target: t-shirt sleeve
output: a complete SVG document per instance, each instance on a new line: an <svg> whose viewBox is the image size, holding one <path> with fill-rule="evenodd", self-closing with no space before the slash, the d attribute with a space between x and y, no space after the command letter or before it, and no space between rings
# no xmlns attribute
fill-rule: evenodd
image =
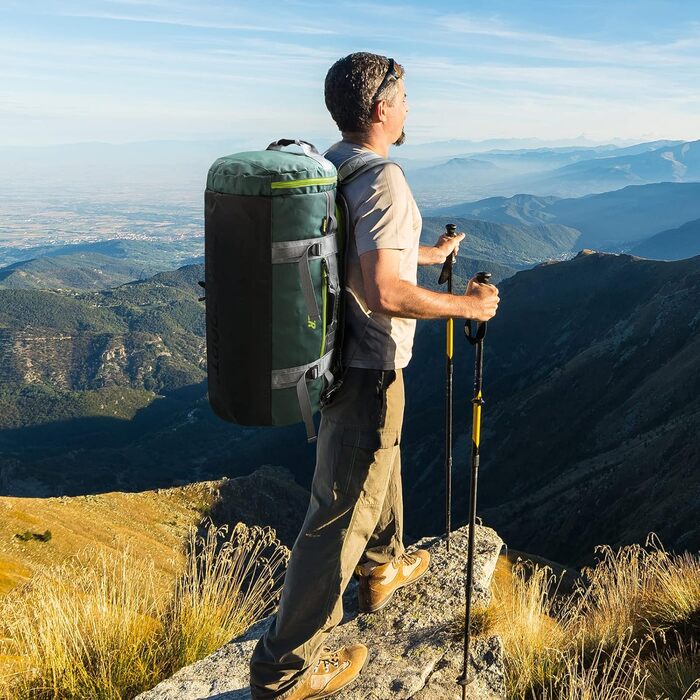
<svg viewBox="0 0 700 700"><path fill-rule="evenodd" d="M369 182L364 195L357 204L354 232L358 255L374 250L383 249L405 249L415 247L413 221L410 192L403 173L399 166L385 164L374 178L368 178Z"/></svg>

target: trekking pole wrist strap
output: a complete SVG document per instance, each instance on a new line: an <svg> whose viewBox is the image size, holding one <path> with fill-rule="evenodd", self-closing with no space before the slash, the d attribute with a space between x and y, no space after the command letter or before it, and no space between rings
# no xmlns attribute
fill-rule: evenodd
<svg viewBox="0 0 700 700"><path fill-rule="evenodd" d="M486 322L480 322L477 324L476 331L473 330L472 324L472 320L468 319L465 322L464 330L465 336L473 346L482 341L486 334L487 324Z"/></svg>

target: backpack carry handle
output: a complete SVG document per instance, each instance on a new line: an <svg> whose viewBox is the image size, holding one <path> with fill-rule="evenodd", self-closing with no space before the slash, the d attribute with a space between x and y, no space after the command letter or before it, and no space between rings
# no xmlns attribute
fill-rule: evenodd
<svg viewBox="0 0 700 700"><path fill-rule="evenodd" d="M311 158L321 165L324 170L329 170L332 164L320 154L314 145L306 141L297 139L280 139L280 140L270 143L266 150L274 150L281 151L285 146L295 145L299 146L305 155Z"/></svg>

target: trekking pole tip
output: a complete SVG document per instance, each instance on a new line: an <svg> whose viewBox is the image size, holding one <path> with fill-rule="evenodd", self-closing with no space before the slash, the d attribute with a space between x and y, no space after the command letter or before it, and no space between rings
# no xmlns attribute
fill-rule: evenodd
<svg viewBox="0 0 700 700"><path fill-rule="evenodd" d="M474 678L472 677L468 677L466 673L462 674L464 675L459 676L457 680L457 684L462 687L462 700L466 700L467 696L467 686L473 682Z"/></svg>

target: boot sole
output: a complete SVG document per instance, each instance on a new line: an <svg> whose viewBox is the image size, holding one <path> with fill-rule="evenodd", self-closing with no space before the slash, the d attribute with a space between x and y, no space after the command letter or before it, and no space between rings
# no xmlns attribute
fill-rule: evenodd
<svg viewBox="0 0 700 700"><path fill-rule="evenodd" d="M373 613L381 610L390 603L396 592L402 588L411 585L424 577L429 571L430 567L428 566L424 572L419 576L403 583L395 588L392 592L383 602L376 606L368 608L364 608L360 604L359 608L359 612L364 613Z"/></svg>
<svg viewBox="0 0 700 700"><path fill-rule="evenodd" d="M311 697L309 700L321 700L337 695L340 691L345 689L357 680L362 673L366 667L369 661L369 652L367 657L358 673L354 677L350 679L343 685L337 688L331 692Z"/></svg>

